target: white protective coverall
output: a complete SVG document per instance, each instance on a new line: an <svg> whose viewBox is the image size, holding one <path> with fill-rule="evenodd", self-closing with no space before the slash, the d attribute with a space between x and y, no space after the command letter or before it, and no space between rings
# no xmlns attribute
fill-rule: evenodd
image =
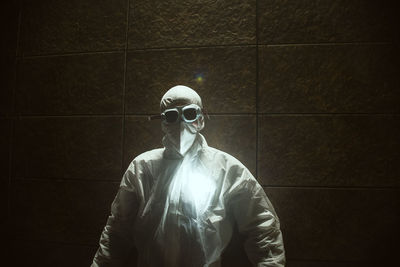
<svg viewBox="0 0 400 267"><path fill-rule="evenodd" d="M176 267L183 266L220 266L220 256L230 241L235 221L239 230L245 237L244 247L248 257L254 266L285 266L285 255L283 241L278 218L272 205L260 185L246 167L231 155L208 146L204 137L199 132L204 126L204 120L202 116L194 123L179 122L180 138L173 138L174 131L169 129L167 124L161 127L166 134L163 140L164 148L151 150L136 157L130 164L122 178L119 190L112 204L111 213L100 239L100 246L93 260L92 267L127 266L123 263L134 245L138 252L138 266ZM170 89L164 96L161 102L161 110L181 105L196 104L202 107L201 100L195 91L185 86L177 86ZM184 150L176 144L179 139Z"/></svg>

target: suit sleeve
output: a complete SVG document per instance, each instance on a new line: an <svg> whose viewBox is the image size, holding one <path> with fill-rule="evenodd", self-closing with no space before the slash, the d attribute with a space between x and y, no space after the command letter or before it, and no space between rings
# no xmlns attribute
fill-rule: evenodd
<svg viewBox="0 0 400 267"><path fill-rule="evenodd" d="M139 207L139 200L135 186L136 172L136 167L134 162L132 162L123 176L119 189L111 206L111 213L108 218L106 225L103 230L100 238L99 247L94 257L91 267L106 267L122 266L127 259L128 253L132 250L134 245L133 240L133 230L135 218Z"/></svg>
<svg viewBox="0 0 400 267"><path fill-rule="evenodd" d="M253 265L259 267L263 266L274 267L278 267L285 266L285 253L282 234L279 219L271 203L259 183L249 173L250 179L246 179L240 184L231 204L234 216L241 234L245 235L245 243L244 245L246 253Z"/></svg>

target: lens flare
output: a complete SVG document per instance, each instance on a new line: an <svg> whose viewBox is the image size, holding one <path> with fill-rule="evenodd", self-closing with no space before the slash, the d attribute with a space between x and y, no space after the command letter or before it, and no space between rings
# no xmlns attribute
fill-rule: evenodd
<svg viewBox="0 0 400 267"><path fill-rule="evenodd" d="M201 73L197 73L195 76L195 80L200 83L204 81L204 75Z"/></svg>

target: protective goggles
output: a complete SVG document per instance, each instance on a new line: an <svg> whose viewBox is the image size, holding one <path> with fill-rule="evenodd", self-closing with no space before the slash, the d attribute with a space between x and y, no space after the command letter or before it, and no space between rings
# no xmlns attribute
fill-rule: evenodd
<svg viewBox="0 0 400 267"><path fill-rule="evenodd" d="M189 123L196 121L199 117L203 116L202 111L200 107L194 104L191 104L186 106L167 109L160 115L151 116L149 119L151 120L160 118L162 121L168 124L172 124L178 122L181 117L181 120L186 122Z"/></svg>

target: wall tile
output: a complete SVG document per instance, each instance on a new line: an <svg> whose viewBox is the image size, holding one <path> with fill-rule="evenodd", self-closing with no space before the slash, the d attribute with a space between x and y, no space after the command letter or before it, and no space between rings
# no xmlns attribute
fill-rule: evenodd
<svg viewBox="0 0 400 267"><path fill-rule="evenodd" d="M16 177L25 178L49 178L54 179L58 178L79 179L120 179L122 155L122 117L39 117L37 118L21 118L16 123L16 147L13 167Z"/></svg>
<svg viewBox="0 0 400 267"><path fill-rule="evenodd" d="M0 177L0 207L2 211L0 214L0 233L2 237L2 261L4 260L4 256L8 256L9 245L9 241L11 237L12 233L9 220L9 201L8 203L10 189L9 191L9 183L7 179L4 179L4 177Z"/></svg>
<svg viewBox="0 0 400 267"><path fill-rule="evenodd" d="M9 194L10 196L9 182L10 166L9 168L10 159L10 145L12 134L13 121L11 119L0 117L0 182L0 207L2 212L0 214L0 233L4 241L5 245L3 245L3 255L8 256L8 246L11 233L10 229L9 216Z"/></svg>
<svg viewBox="0 0 400 267"><path fill-rule="evenodd" d="M259 84L260 88L259 111L277 113L283 112L294 113L334 112L345 113L385 113L400 112L400 94L398 90L400 83L398 78L400 71L398 47L390 45L324 45L322 46L283 46L261 47L259 55Z"/></svg>
<svg viewBox="0 0 400 267"><path fill-rule="evenodd" d="M5 227L7 222L8 214L8 195L10 190L9 189L9 183L8 179L5 178L7 177L0 177L0 194L1 207L3 212L0 215L0 225L3 227ZM2 230L2 231L6 228L1 228Z"/></svg>
<svg viewBox="0 0 400 267"><path fill-rule="evenodd" d="M258 2L258 27L259 31L258 35L260 43L305 43L328 42L373 42L398 40L399 34L397 26L398 24L398 6L396 1L385 1L381 2L373 1L359 1L355 0L349 1L342 0L333 2L328 0L315 0L285 1L270 0Z"/></svg>
<svg viewBox="0 0 400 267"><path fill-rule="evenodd" d="M17 112L24 114L61 114L65 115L74 114L122 114L122 104L124 53L105 53L103 54L82 55L51 57L43 57L27 58L20 61L18 71Z"/></svg>
<svg viewBox="0 0 400 267"><path fill-rule="evenodd" d="M72 266L79 267L90 266L92 260L97 248L96 247L64 244L56 243L50 243L36 242L20 240L15 240L13 246L13 266L31 266L52 267L50 266L67 267ZM22 258L21 255L25 255Z"/></svg>
<svg viewBox="0 0 400 267"><path fill-rule="evenodd" d="M9 115L13 113L14 105L13 92L15 88L15 61L17 45L18 28L20 8L20 1L3 1L1 9L7 12L2 12L2 23L3 27L2 36L2 48L0 52L2 60L0 65L2 81L0 93L0 115Z"/></svg>
<svg viewBox="0 0 400 267"><path fill-rule="evenodd" d="M3 81L2 87L0 91L0 116L6 116L14 114L14 100L15 78L15 68L16 70L15 57L13 56L7 55L3 57L6 60L1 63L5 63L1 68L4 72L2 73Z"/></svg>
<svg viewBox="0 0 400 267"><path fill-rule="evenodd" d="M398 190L354 190L298 188L266 188L266 192L274 206L280 219L288 259L319 261L323 260L332 261L353 261L380 262L377 266L394 266L389 264L396 256L397 246L400 233L398 227L400 220L400 195ZM325 266L321 264L316 266Z"/></svg>
<svg viewBox="0 0 400 267"><path fill-rule="evenodd" d="M259 154L258 169L261 182L266 185L296 185L319 186L399 186L400 168L400 146L399 139L400 133L399 116L380 115L372 116L305 116L293 115L281 116L260 116L259 135Z"/></svg>
<svg viewBox="0 0 400 267"><path fill-rule="evenodd" d="M10 229L9 216L9 194L10 196L9 182L10 176L9 178L10 168L9 166L10 150L11 149L10 144L12 135L12 131L13 123L11 119L0 117L0 182L0 208L2 212L0 214L0 233L3 239L2 254L1 254L4 261L4 256L8 256L8 246L11 233Z"/></svg>
<svg viewBox="0 0 400 267"><path fill-rule="evenodd" d="M5 117L0 117L0 133L1 131L0 138L0 174L1 172L0 178L5 180L8 181L9 173L9 163L10 163L9 159L10 149L10 145L12 133L13 122L12 119L4 118Z"/></svg>
<svg viewBox="0 0 400 267"><path fill-rule="evenodd" d="M140 114L147 113L158 113L161 98L166 91L173 86L180 84L189 86L196 90L203 99L203 103L209 112L226 113L255 112L256 82L256 51L254 47L224 47L220 48L183 49L171 50L157 50L137 51L128 53L127 73L126 112Z"/></svg>
<svg viewBox="0 0 400 267"><path fill-rule="evenodd" d="M163 147L162 142L163 133L161 129L161 124L160 120L155 120L149 121L147 116L128 116L125 118L124 149L124 162L123 171L125 171L132 160L140 154L147 151L154 149Z"/></svg>
<svg viewBox="0 0 400 267"><path fill-rule="evenodd" d="M15 238L29 240L37 240L45 242L56 242L86 244L90 245L97 246L101 233L110 213L111 204L118 190L119 183L80 181L57 181L43 180L21 181L16 182L15 192L13 195L13 214L15 229Z"/></svg>
<svg viewBox="0 0 400 267"><path fill-rule="evenodd" d="M0 65L2 82L0 92L0 179L0 208L2 212L0 214L0 235L2 236L1 259L1 263L8 263L10 249L9 242L11 235L9 219L9 172L9 157L13 123L9 116L13 115L14 109L15 70L15 63L20 5L20 1L2 1L2 28L1 45L2 43L1 56L2 60Z"/></svg>
<svg viewBox="0 0 400 267"><path fill-rule="evenodd" d="M25 55L91 51L98 51L116 49L123 49L125 45L126 19L126 0L106 1L101 2L93 0L74 0L72 1L49 0L38 3L35 1L24 1L22 13L22 20L20 44L20 53Z"/></svg>
<svg viewBox="0 0 400 267"><path fill-rule="evenodd" d="M255 115L246 115L234 116L210 116L210 120L205 120L205 127L202 133L205 137L209 146L219 149L230 154L241 161L252 173L256 177L256 119Z"/></svg>
<svg viewBox="0 0 400 267"><path fill-rule="evenodd" d="M6 31L3 31L2 38L2 49L1 51L2 55L15 57L17 43L19 22L19 18L21 7L21 0L15 0L13 1L4 1L3 5L4 11L8 11L2 13L2 22L5 27Z"/></svg>
<svg viewBox="0 0 400 267"><path fill-rule="evenodd" d="M255 43L256 11L256 0L233 0L211 1L207 0L197 1L183 0L185 1L157 0L152 1L138 0L136 1L131 1L130 13L129 38L129 48L170 47L178 46L209 45L246 44Z"/></svg>

